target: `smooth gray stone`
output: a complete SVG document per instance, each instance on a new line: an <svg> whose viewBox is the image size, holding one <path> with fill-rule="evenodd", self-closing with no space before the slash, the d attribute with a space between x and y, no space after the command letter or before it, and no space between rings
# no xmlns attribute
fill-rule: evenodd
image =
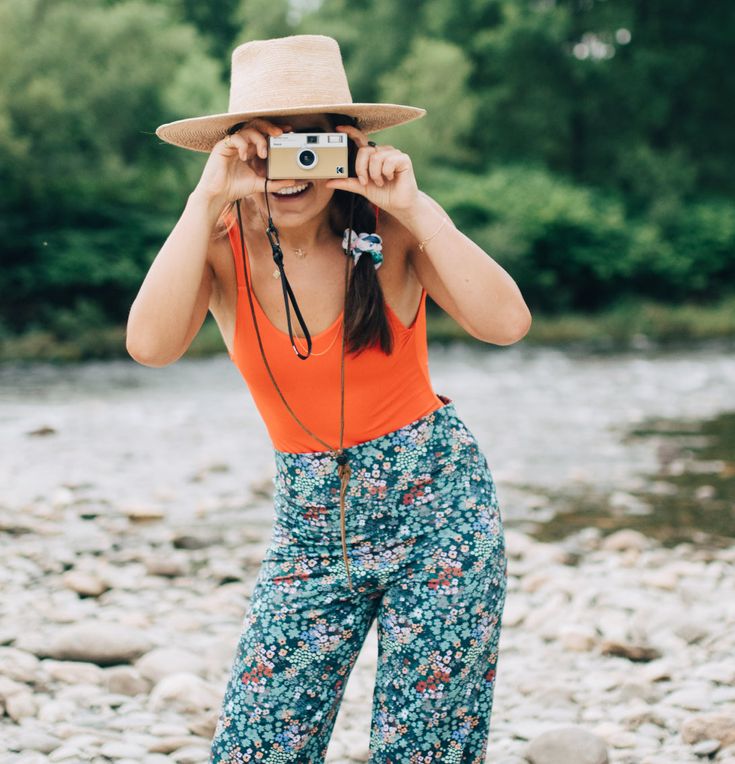
<svg viewBox="0 0 735 764"><path fill-rule="evenodd" d="M541 734L529 743L525 755L531 764L608 764L607 748L605 742L599 737L580 727L572 726L550 730Z"/></svg>

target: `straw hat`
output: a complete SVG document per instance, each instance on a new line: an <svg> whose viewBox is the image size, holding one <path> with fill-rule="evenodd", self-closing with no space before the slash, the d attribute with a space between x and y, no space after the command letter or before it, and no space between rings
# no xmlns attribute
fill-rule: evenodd
<svg viewBox="0 0 735 764"><path fill-rule="evenodd" d="M228 111L224 113L183 119L161 125L156 129L156 136L169 143L197 151L209 152L233 124L256 117L281 116L312 113L338 113L356 117L358 128L368 133L418 119L427 113L423 108L387 103L353 103L338 43L331 37L320 35L293 35L276 39L250 41L239 46L232 52L230 91Z"/></svg>

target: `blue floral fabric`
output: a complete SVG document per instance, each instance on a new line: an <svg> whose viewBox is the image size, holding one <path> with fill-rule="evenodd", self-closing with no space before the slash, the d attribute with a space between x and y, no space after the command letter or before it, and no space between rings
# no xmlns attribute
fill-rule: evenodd
<svg viewBox="0 0 735 764"><path fill-rule="evenodd" d="M441 395L444 406L386 435L346 448L352 469L346 497L345 530L353 590L349 590L342 551L338 477L334 458L326 451L303 453L275 452L275 524L252 594L212 742L210 764L323 762L349 675L373 620L377 619L379 649L370 732L372 764L480 764L485 761L498 658L498 647L507 581L507 561L502 520L492 474L475 438L457 414L453 401Z"/></svg>

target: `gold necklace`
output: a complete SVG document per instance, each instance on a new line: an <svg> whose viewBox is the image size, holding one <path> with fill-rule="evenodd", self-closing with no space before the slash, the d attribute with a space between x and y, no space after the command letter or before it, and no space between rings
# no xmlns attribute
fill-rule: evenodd
<svg viewBox="0 0 735 764"><path fill-rule="evenodd" d="M296 248L291 248L295 255L300 259L305 258L307 254L306 250L300 247ZM280 269L276 266L272 274L273 279L280 278ZM259 207L258 210L264 225L267 227L267 222L264 217L262 212Z"/></svg>
<svg viewBox="0 0 735 764"><path fill-rule="evenodd" d="M298 258L303 259L307 254L305 250L301 248L292 249ZM272 273L272 277L275 279L280 277L280 269L276 266Z"/></svg>
<svg viewBox="0 0 735 764"><path fill-rule="evenodd" d="M319 353L312 351L310 355L317 356L325 355L331 348L334 344L336 338L341 334L337 330L328 347ZM292 248L296 256L302 259L307 256L307 251L300 247L298 248ZM272 273L272 278L280 278L280 270L277 266ZM265 226L267 227L267 222L264 217L262 212L258 207L258 211ZM297 339L304 339L294 335L294 344L298 346ZM342 315L343 321L338 323L338 328L343 326L344 318L344 312ZM307 352L299 347L299 350L303 353Z"/></svg>
<svg viewBox="0 0 735 764"><path fill-rule="evenodd" d="M316 352L312 351L310 355L315 356L319 356L324 355L330 350L334 343L337 337L340 336L340 332L338 330L334 336L328 347L324 350L320 352ZM342 317L343 320L337 324L338 328L343 327L344 319L344 314ZM297 346L296 339L305 339L300 337L294 336L294 341ZM307 352L301 348L298 348L302 353Z"/></svg>

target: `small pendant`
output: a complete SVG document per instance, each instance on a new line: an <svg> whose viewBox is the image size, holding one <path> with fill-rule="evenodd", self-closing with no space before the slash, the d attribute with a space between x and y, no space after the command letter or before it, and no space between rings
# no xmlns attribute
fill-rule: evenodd
<svg viewBox="0 0 735 764"><path fill-rule="evenodd" d="M294 250L294 251L297 257L302 258L306 257L306 253L303 249L299 248L298 248Z"/></svg>

